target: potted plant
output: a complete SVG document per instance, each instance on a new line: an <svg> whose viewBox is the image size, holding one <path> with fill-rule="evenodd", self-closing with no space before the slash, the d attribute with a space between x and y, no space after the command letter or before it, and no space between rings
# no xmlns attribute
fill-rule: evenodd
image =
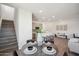
<svg viewBox="0 0 79 59"><path fill-rule="evenodd" d="M39 27L35 27L35 31L37 35L37 38L38 46L41 46L42 44L43 39L42 35L43 31L42 30L42 26L40 25Z"/></svg>

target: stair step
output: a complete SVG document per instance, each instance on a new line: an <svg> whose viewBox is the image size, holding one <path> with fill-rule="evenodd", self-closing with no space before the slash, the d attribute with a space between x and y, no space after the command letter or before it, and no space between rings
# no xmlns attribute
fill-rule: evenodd
<svg viewBox="0 0 79 59"><path fill-rule="evenodd" d="M15 34L15 32L10 31L12 32L0 32L0 36L2 34L12 34L10 33Z"/></svg>
<svg viewBox="0 0 79 59"><path fill-rule="evenodd" d="M14 33L2 33L1 32L0 37L10 36L14 35L13 36L17 35Z"/></svg>
<svg viewBox="0 0 79 59"><path fill-rule="evenodd" d="M17 42L17 40L13 40L9 41L6 41L0 42L0 46L1 46L4 45L2 46L7 45L11 43Z"/></svg>
<svg viewBox="0 0 79 59"><path fill-rule="evenodd" d="M9 36L5 37L0 37L0 41L12 39L16 39L16 36Z"/></svg>
<svg viewBox="0 0 79 59"><path fill-rule="evenodd" d="M6 53L0 53L0 56L14 56L13 53L14 52L10 52Z"/></svg>
<svg viewBox="0 0 79 59"><path fill-rule="evenodd" d="M6 40L9 36L11 38L12 37L16 37L16 35L5 35L7 36L3 35L5 36L0 36L0 40L2 38L6 38Z"/></svg>
<svg viewBox="0 0 79 59"><path fill-rule="evenodd" d="M6 53L17 50L18 48L18 46L10 46L12 47L3 48L5 49L0 49L0 53Z"/></svg>
<svg viewBox="0 0 79 59"><path fill-rule="evenodd" d="M17 42L12 42L14 43L9 43L5 45L4 43L4 45L0 45L0 50L8 47L15 46L17 45Z"/></svg>

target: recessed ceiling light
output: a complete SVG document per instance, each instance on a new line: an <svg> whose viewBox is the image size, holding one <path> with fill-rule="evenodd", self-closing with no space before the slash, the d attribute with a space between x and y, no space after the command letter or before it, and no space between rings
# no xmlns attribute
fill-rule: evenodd
<svg viewBox="0 0 79 59"><path fill-rule="evenodd" d="M44 11L40 10L39 12L42 13Z"/></svg>
<svg viewBox="0 0 79 59"><path fill-rule="evenodd" d="M52 18L55 18L55 16L52 16Z"/></svg>

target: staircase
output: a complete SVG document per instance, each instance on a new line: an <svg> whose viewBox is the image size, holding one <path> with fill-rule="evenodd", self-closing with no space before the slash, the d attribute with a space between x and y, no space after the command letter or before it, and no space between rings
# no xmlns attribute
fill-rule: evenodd
<svg viewBox="0 0 79 59"><path fill-rule="evenodd" d="M12 55L15 50L17 50L18 46L16 36L15 30L14 23L13 21L3 20L2 21L0 33L0 56L8 55Z"/></svg>

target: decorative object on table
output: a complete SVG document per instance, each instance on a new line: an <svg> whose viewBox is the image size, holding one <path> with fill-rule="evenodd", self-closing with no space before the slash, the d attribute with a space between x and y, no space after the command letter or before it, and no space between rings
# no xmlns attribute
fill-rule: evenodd
<svg viewBox="0 0 79 59"><path fill-rule="evenodd" d="M50 52L52 49L52 47L48 46L47 48Z"/></svg>
<svg viewBox="0 0 79 59"><path fill-rule="evenodd" d="M29 46L28 49L29 50L33 50L33 46Z"/></svg>
<svg viewBox="0 0 79 59"><path fill-rule="evenodd" d="M35 31L37 35L37 38L38 46L41 46L43 41L42 32L43 34L42 29L42 24L41 24L37 27L35 27Z"/></svg>
<svg viewBox="0 0 79 59"><path fill-rule="evenodd" d="M48 35L50 36L43 37L46 44L46 41L48 41L52 43L54 43L54 37L52 35Z"/></svg>
<svg viewBox="0 0 79 59"><path fill-rule="evenodd" d="M32 48L31 46L26 48L25 48L23 52L25 53L23 54L29 55L33 54L37 52L37 48L33 46Z"/></svg>
<svg viewBox="0 0 79 59"><path fill-rule="evenodd" d="M26 43L32 42L33 43L35 42L31 39L26 41L28 42Z"/></svg>
<svg viewBox="0 0 79 59"><path fill-rule="evenodd" d="M58 52L52 47L52 50L51 47L46 48L48 47L43 47L42 50L42 52L48 55L54 55Z"/></svg>
<svg viewBox="0 0 79 59"><path fill-rule="evenodd" d="M46 42L44 44L48 46L50 46L52 43L48 41L44 41Z"/></svg>
<svg viewBox="0 0 79 59"><path fill-rule="evenodd" d="M37 44L37 42L32 40L27 40L27 44L26 42L27 46L32 46Z"/></svg>
<svg viewBox="0 0 79 59"><path fill-rule="evenodd" d="M48 41L45 41L45 43L48 43Z"/></svg>

